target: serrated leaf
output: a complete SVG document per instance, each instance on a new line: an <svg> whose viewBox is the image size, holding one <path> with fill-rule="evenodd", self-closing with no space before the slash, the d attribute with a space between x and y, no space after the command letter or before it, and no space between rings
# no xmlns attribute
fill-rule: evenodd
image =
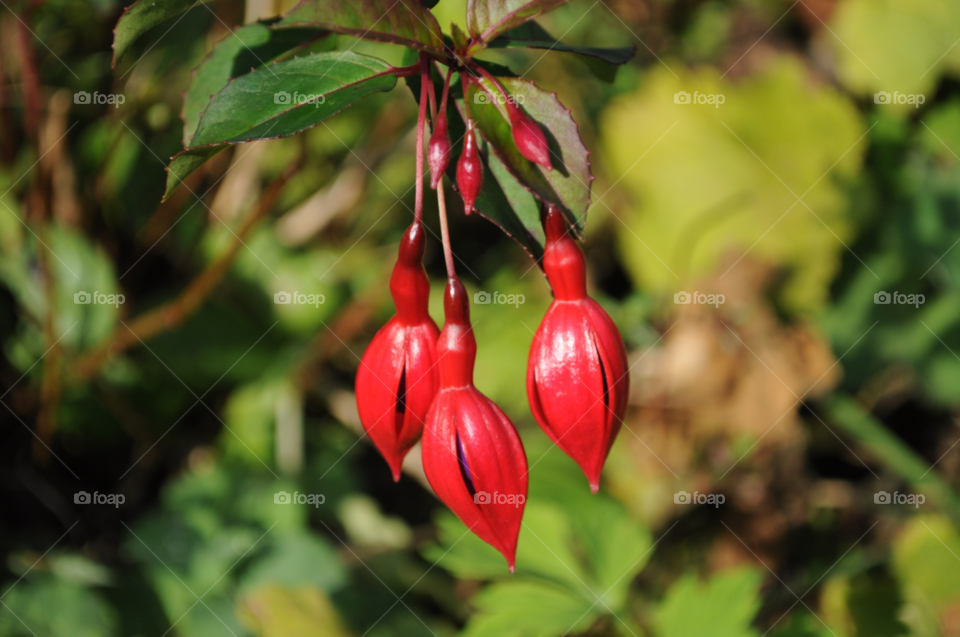
<svg viewBox="0 0 960 637"><path fill-rule="evenodd" d="M291 135L311 127L370 94L391 90L396 85L396 76L390 73L392 67L382 60L349 52L327 52L283 61L257 69L232 81L215 95L201 116L191 147L175 156L168 167L166 197L170 194L185 178L211 157L230 144ZM297 102L304 96L313 96L313 101Z"/></svg>
<svg viewBox="0 0 960 637"><path fill-rule="evenodd" d="M335 114L360 99L375 92L388 91L395 86L396 76L390 73L392 67L382 60L349 52L329 52L283 61L251 72L236 79L215 95L202 115L191 147L243 142L291 135L306 129ZM305 96L313 99L303 102L297 101Z"/></svg>
<svg viewBox="0 0 960 637"><path fill-rule="evenodd" d="M314 0L303 0L278 23L276 27L301 26L312 26L367 39L393 43L438 54L443 53L443 38L441 28L430 11L422 6L418 0L328 0L321 2Z"/></svg>
<svg viewBox="0 0 960 637"><path fill-rule="evenodd" d="M751 568L736 568L716 574L706 582L701 582L694 574L686 575L672 585L663 601L654 614L654 622L658 629L658 637L701 637L706 634L715 637L754 637L758 634L750 625L760 606L759 590L763 577L758 570Z"/></svg>
<svg viewBox="0 0 960 637"><path fill-rule="evenodd" d="M155 26L168 19L208 0L139 0L125 9L114 30L114 40L113 45L114 53L112 62L113 66L137 38Z"/></svg>
<svg viewBox="0 0 960 637"><path fill-rule="evenodd" d="M472 603L478 608L478 613L471 618L464 632L464 637L553 637L570 633L577 634L586 631L598 617L601 606L576 596L561 588L538 582L505 582L491 585L472 599Z"/></svg>
<svg viewBox="0 0 960 637"><path fill-rule="evenodd" d="M566 3L568 0L469 0L467 6L467 27L475 42L482 46L492 40L500 34L518 26L542 13L550 11Z"/></svg>
<svg viewBox="0 0 960 637"><path fill-rule="evenodd" d="M569 45L558 40L548 33L541 25L531 20L502 34L488 44L489 48L533 48L572 53L598 59L613 65L622 65L631 59L635 53L635 46L612 48Z"/></svg>
<svg viewBox="0 0 960 637"><path fill-rule="evenodd" d="M182 151L173 157L167 168L167 176L164 200L171 195L176 188L191 174L211 158L228 147L228 145L220 145L194 149L189 149Z"/></svg>
<svg viewBox="0 0 960 637"><path fill-rule="evenodd" d="M483 79L485 90L472 81L468 86L465 104L481 133L513 175L539 199L556 204L576 227L578 231L582 230L590 200L590 186L593 178L590 169L589 154L580 137L578 127L568 110L560 103L555 94L545 92L531 82L515 78L499 78L509 95L505 97L487 80ZM546 135L550 150L553 170L548 171L524 158L515 145L509 121L491 95L513 100L529 115L538 122Z"/></svg>
<svg viewBox="0 0 960 637"><path fill-rule="evenodd" d="M255 23L240 28L221 39L194 72L190 86L184 95L182 118L184 122L183 141L185 147L190 146L202 113L214 95L226 86L230 80L265 65L280 56L320 38L328 32L321 29L305 28L271 29L267 23Z"/></svg>

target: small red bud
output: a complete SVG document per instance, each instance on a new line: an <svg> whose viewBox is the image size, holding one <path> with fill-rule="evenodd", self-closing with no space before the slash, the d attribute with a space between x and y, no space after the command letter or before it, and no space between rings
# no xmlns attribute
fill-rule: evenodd
<svg viewBox="0 0 960 637"><path fill-rule="evenodd" d="M621 335L607 313L586 294L585 260L582 251L569 234L561 212L550 205L545 222L546 238L544 267L555 297L535 335L530 351L527 378L527 391L532 413L543 430L565 453L577 462L587 477L594 494L598 491L601 472L610 449L619 431L626 411L629 387L626 351Z"/></svg>
<svg viewBox="0 0 960 637"><path fill-rule="evenodd" d="M437 115L433 133L429 142L427 154L431 175L431 188L436 189L448 167L451 153L451 144L447 128L447 118L446 113L442 112Z"/></svg>
<svg viewBox="0 0 960 637"><path fill-rule="evenodd" d="M540 165L548 170L552 170L549 147L546 138L540 125L521 111L517 106L511 104L511 122L513 138L518 149L523 156L530 161Z"/></svg>
<svg viewBox="0 0 960 637"><path fill-rule="evenodd" d="M464 203L465 214L471 214L475 201L481 190L483 179L483 165L479 155L474 130L474 123L472 119L467 119L467 129L464 139L463 149L457 167L457 181Z"/></svg>
<svg viewBox="0 0 960 637"><path fill-rule="evenodd" d="M476 534L503 554L512 573L515 563L517 541L527 494L527 461L521 441L514 427L505 414L492 401L477 390L473 383L473 371L476 354L476 343L469 319L468 296L459 280L451 278L444 295L445 323L437 345L440 388L428 414L423 440L423 465L427 478L440 499Z"/></svg>
<svg viewBox="0 0 960 637"><path fill-rule="evenodd" d="M427 413L439 386L439 375L436 366L436 344L440 331L428 313L429 281L422 265L425 243L425 234L422 224L414 223L406 232L400 244L399 255L389 285L398 312L377 333L364 354L356 375L356 395L358 411L364 429L390 465L395 481L399 481L403 459L411 447L420 439Z"/></svg>

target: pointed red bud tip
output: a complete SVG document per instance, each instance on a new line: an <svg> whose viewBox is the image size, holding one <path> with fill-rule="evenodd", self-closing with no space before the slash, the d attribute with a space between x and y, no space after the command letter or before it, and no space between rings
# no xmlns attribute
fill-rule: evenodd
<svg viewBox="0 0 960 637"><path fill-rule="evenodd" d="M566 232L566 224L559 210L552 208L547 213L546 226L547 242L543 266L556 295L534 337L528 362L527 391L532 413L540 426L555 443L582 468L594 493L598 491L602 469L610 449L620 429L628 402L629 378L626 350L621 335L607 313L592 299L586 295L586 278L583 255L573 238Z"/></svg>
<svg viewBox="0 0 960 637"><path fill-rule="evenodd" d="M542 166L548 170L552 170L549 147L542 129L539 124L521 112L518 107L514 106L516 115L512 122L513 139L520 153L528 160Z"/></svg>
<svg viewBox="0 0 960 637"><path fill-rule="evenodd" d="M399 481L402 462L409 449L420 439L428 410L439 387L436 346L440 331L428 313L429 282L422 265L425 242L425 233L422 225L414 223L408 230L401 241L398 260L391 277L390 288L398 313L377 333L365 352L357 372L355 388L358 410L363 427L390 466L395 481Z"/></svg>
<svg viewBox="0 0 960 637"><path fill-rule="evenodd" d="M433 133L429 142L427 154L431 175L431 188L435 190L438 186L449 165L450 157L452 150L447 128L447 119L445 113L440 113L437 118Z"/></svg>
<svg viewBox="0 0 960 637"><path fill-rule="evenodd" d="M464 138L463 149L457 167L457 183L464 201L465 214L470 214L474 208L474 203L482 188L483 176L483 165L480 159L474 131L474 121L467 119L467 131Z"/></svg>
<svg viewBox="0 0 960 637"><path fill-rule="evenodd" d="M511 422L495 404L475 388L472 380L476 343L470 326L467 293L458 280L450 279L445 296L445 324L437 346L439 361L441 387L428 414L423 440L423 463L426 476L440 499L476 534L503 554L511 571L514 571L517 542L527 495L527 461L521 441Z"/></svg>

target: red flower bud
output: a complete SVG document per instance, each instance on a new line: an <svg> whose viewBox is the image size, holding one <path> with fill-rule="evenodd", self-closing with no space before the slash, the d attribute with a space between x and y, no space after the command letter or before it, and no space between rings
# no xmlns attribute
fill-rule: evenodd
<svg viewBox="0 0 960 637"><path fill-rule="evenodd" d="M513 138L518 149L523 156L530 161L540 165L548 170L552 170L549 147L545 136L539 124L525 114L514 104L508 101Z"/></svg>
<svg viewBox="0 0 960 637"><path fill-rule="evenodd" d="M527 491L527 462L520 438L506 415L489 399L478 391L473 384L473 370L476 353L476 342L470 325L467 293L459 280L451 278L445 293L445 323L437 346L440 375L440 389L428 414L422 449L423 464L427 478L440 499L476 534L503 554L512 572L514 568L517 542Z"/></svg>
<svg viewBox="0 0 960 637"><path fill-rule="evenodd" d="M527 378L527 391L532 413L543 430L568 455L578 463L588 479L593 493L598 491L601 472L608 453L620 429L627 404L629 384L626 350L621 336L613 322L600 305L586 295L586 276L584 255L572 237L567 234L561 211L552 206L547 211L544 270L556 296L535 335L530 351Z"/></svg>
<svg viewBox="0 0 960 637"><path fill-rule="evenodd" d="M464 201L465 214L470 214L474 208L474 203L482 188L483 176L483 165L480 158L475 137L473 120L467 119L467 129L464 139L463 149L457 167L457 183Z"/></svg>
<svg viewBox="0 0 960 637"><path fill-rule="evenodd" d="M445 112L440 112L437 117L433 132L428 144L427 158L431 173L431 188L436 189L448 167L451 153L451 144L447 128L447 118Z"/></svg>
<svg viewBox="0 0 960 637"><path fill-rule="evenodd" d="M422 265L425 243L425 233L422 225L414 222L401 240L398 260L393 270L389 287L398 313L377 333L364 354L356 375L356 394L358 410L363 427L389 464L395 481L399 481L403 457L420 438L427 413L439 386L436 349L439 330L428 313L429 282Z"/></svg>

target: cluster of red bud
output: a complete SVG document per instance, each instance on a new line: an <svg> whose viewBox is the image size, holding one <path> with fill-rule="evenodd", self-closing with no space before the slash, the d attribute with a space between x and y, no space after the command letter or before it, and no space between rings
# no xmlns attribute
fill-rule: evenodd
<svg viewBox="0 0 960 637"><path fill-rule="evenodd" d="M419 217L403 236L389 287L398 312L376 335L363 356L356 378L356 396L361 422L399 481L404 455L422 438L423 469L436 494L472 531L503 554L512 572L528 483L526 454L517 431L503 411L474 386L473 373L477 347L470 321L467 291L452 270L444 293L444 327L440 331L428 313L429 281L422 264L426 235ZM555 297L535 335L529 355L527 379L528 400L535 419L551 440L580 465L594 493L598 491L601 472L626 410L629 383L626 352L621 335L606 312L587 295L585 256L571 235L562 211L548 204L543 219L546 238L543 267ZM542 128L515 104L507 102L515 144L527 159L549 169L550 153ZM458 186L469 214L482 187L483 167L470 119L456 173ZM435 190L449 165L451 150L446 118L448 80L426 152ZM508 494L508 498L489 498L492 493ZM425 94L421 93L421 125Z"/></svg>

